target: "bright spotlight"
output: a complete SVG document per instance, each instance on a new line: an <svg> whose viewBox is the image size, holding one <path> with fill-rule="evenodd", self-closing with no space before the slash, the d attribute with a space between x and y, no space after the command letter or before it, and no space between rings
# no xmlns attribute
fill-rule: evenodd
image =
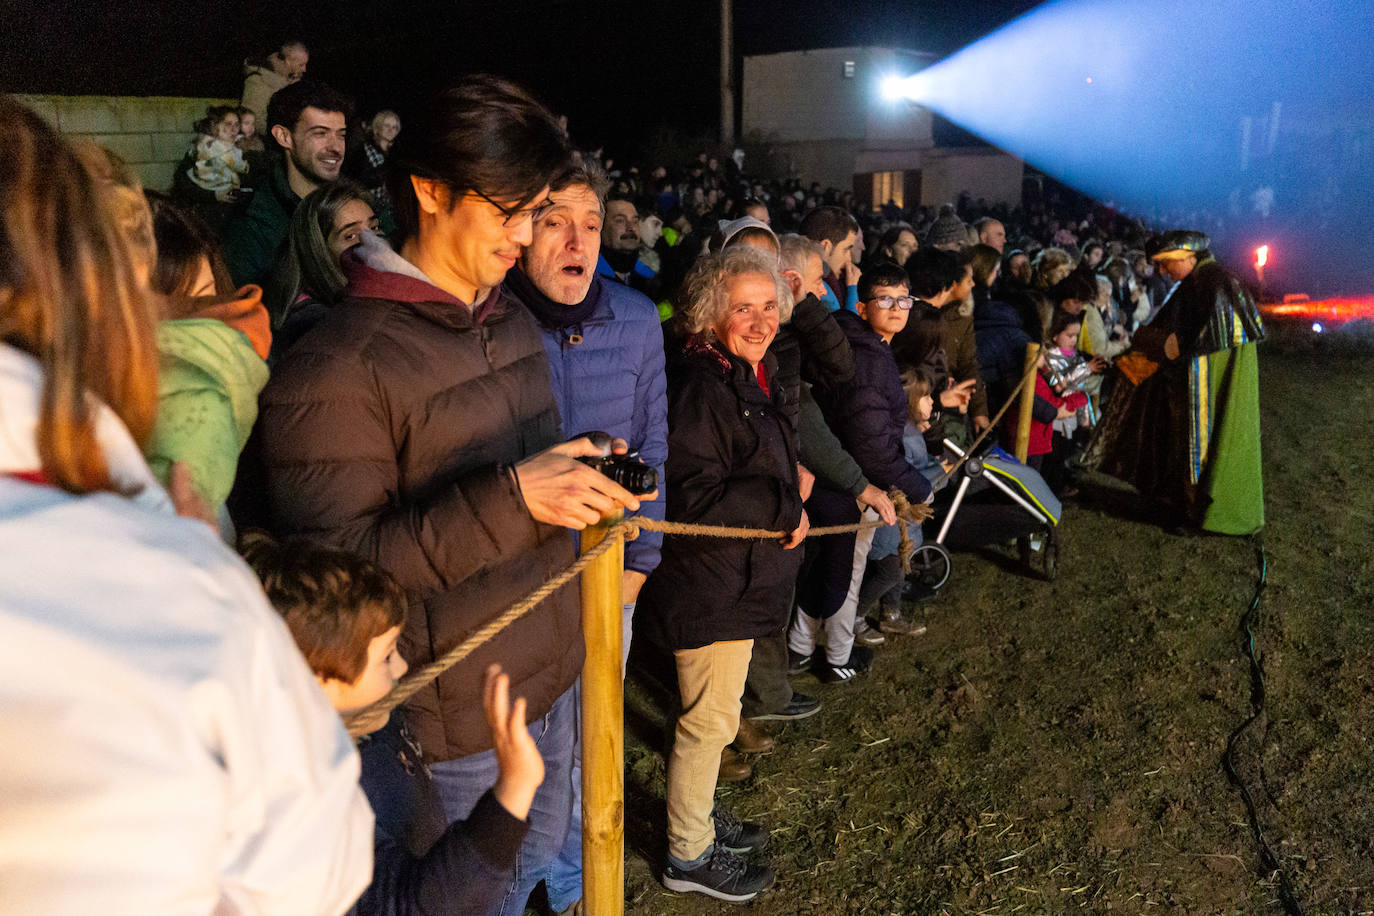
<svg viewBox="0 0 1374 916"><path fill-rule="evenodd" d="M1314 322L1311 326L1312 331L1319 334L1324 331L1323 325L1319 322Z"/></svg>
<svg viewBox="0 0 1374 916"><path fill-rule="evenodd" d="M1267 263L1269 252L1269 245L1261 245L1256 250L1256 267L1263 268Z"/></svg>
<svg viewBox="0 0 1374 916"><path fill-rule="evenodd" d="M885 101L894 102L901 100L907 96L907 80L900 76L893 74L883 78L880 83L880 92Z"/></svg>

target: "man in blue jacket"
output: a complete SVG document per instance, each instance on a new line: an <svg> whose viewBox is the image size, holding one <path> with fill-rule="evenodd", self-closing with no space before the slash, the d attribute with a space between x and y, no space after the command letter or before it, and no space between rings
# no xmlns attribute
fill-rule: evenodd
<svg viewBox="0 0 1374 916"><path fill-rule="evenodd" d="M539 323L550 365L552 385L564 432L601 431L626 441L632 454L657 469L661 482L667 453L666 384L662 335L657 308L643 293L596 274L605 212L606 176L595 166L573 166L552 180L546 206L535 216L532 243L525 249L520 264L506 275L505 289L531 312ZM580 742L573 771L573 820L563 849L545 877L551 907L557 912L570 908L581 897ZM628 657L632 616L640 588L659 562L662 534L646 531L625 546L623 646ZM658 499L641 503L640 514L662 520L666 496L660 484Z"/></svg>

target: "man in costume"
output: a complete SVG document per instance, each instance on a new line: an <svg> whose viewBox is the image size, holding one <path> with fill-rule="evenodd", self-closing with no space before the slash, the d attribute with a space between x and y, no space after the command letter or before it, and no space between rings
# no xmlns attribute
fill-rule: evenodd
<svg viewBox="0 0 1374 916"><path fill-rule="evenodd" d="M1160 270L1178 283L1153 320L1138 331L1131 348L1116 360L1120 374L1091 447L1088 459L1103 471L1135 485L1144 499L1156 505L1166 526L1194 528L1227 535L1249 535L1264 526L1256 343L1264 336L1261 318L1249 293L1211 257L1208 237L1198 232L1178 230L1164 234L1151 256Z"/></svg>

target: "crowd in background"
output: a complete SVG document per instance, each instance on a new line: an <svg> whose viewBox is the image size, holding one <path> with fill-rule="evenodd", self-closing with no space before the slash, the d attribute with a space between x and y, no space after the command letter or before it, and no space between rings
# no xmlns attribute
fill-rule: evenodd
<svg viewBox="0 0 1374 916"><path fill-rule="evenodd" d="M778 539L728 540L644 533L625 547L623 640L631 674L666 686L674 705L667 750L665 886L743 902L771 885L766 826L741 821L715 803L717 781L749 778L748 755L773 749L765 723L808 719L822 703L791 685L804 671L829 686L862 678L886 639L919 637L934 587L903 575L901 545L924 537L893 501L950 512L952 445L1015 440L1015 412L990 429L1022 378L1027 343L1041 344L1027 462L1059 498L1072 498L1080 456L1120 375L1109 368L1165 308L1177 259L1206 260L1205 240L1154 236L1140 223L1066 193L1012 208L966 196L938 207L862 204L852 191L751 176L740 152L625 168L570 143L567 126L520 87L493 77L466 77L413 115L381 110L360 121L347 95L309 78L306 46L295 41L246 66L242 105L207 109L167 192L144 191L125 164L97 146L72 147L14 101L0 100L7 178L1 186L0 389L10 434L0 482L5 698L0 881L34 912L439 912L521 913L539 883L553 912L576 911L581 896L579 679L584 647L577 590L563 589L422 689L380 729L349 742L336 718L378 701L410 665L431 662L574 559L577 531L619 508L654 519L779 531ZM1029 535L995 491L971 497L962 534L1004 544ZM811 525L850 525L851 533L807 538ZM57 806L54 780L79 787Z"/></svg>

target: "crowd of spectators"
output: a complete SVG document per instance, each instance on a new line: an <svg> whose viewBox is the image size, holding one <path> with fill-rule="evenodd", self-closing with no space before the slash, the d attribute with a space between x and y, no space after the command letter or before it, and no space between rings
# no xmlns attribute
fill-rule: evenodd
<svg viewBox="0 0 1374 916"><path fill-rule="evenodd" d="M466 77L402 121L391 109L358 121L349 97L308 77L306 46L294 41L245 66L243 105L207 110L168 193L144 192L125 165L99 147L74 148L14 101L0 98L0 153L12 175L0 184L0 389L8 431L0 487L6 763L0 766L0 880L35 912L418 913L520 913L541 881L553 912L576 910L581 893L579 674L584 647L577 590L563 589L427 685L379 731L348 741L337 717L379 700L410 665L429 663L574 560L577 531L619 508L657 519L781 531L778 540L727 540L643 533L625 548L623 639L631 674L671 685L676 708L667 745L667 887L739 902L770 886L766 826L741 821L715 803L717 781L749 778L749 757L776 745L766 723L809 718L823 701L792 687L804 671L826 686L862 678L886 639L919 637L931 588L903 580L899 525L919 544L921 528L898 517L892 498L948 509L946 442L1014 438L1014 419L988 429L1020 381L1027 343L1043 344L1027 460L1062 498L1072 497L1077 457L1116 378L1108 367L1160 310L1170 287L1150 260L1166 248L1140 223L1066 193L1011 207L965 196L937 208L862 201L851 191L751 175L741 153L622 168L571 145L565 124L523 89L496 77ZM616 453L654 469L658 489L623 487L584 461ZM860 523L858 532L808 539L809 526Z"/></svg>

